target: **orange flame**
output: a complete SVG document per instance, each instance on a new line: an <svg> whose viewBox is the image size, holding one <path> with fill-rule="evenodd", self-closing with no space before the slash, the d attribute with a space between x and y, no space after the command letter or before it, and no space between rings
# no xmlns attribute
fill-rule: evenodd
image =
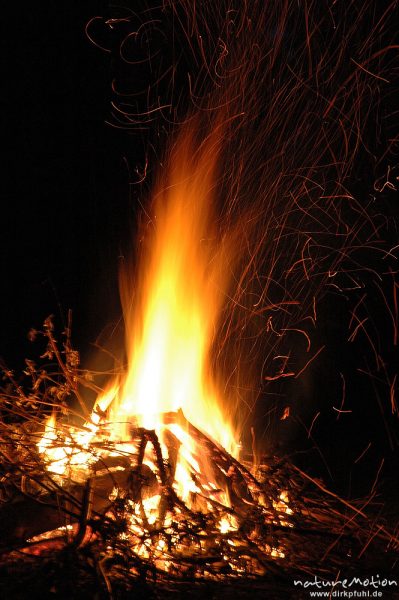
<svg viewBox="0 0 399 600"><path fill-rule="evenodd" d="M218 240L212 205L216 202L215 191L217 184L216 165L220 140L214 135L196 147L193 136L186 132L179 140L170 156L167 179L158 185L153 206L154 219L150 222L151 232L145 236L146 243L136 285L132 285L129 271L125 269L121 275L121 294L125 320L128 366L125 379L111 382L108 388L97 400L91 418L82 431L60 431L52 418L47 424L45 434L37 447L47 461L49 470L56 474L80 479L98 457L91 444L100 436L101 416L108 410L108 429L116 451L134 452L129 444L129 421L148 429L154 429L162 443L164 427L162 414L182 409L187 419L234 455L239 448L223 407L221 396L212 374L210 355L213 338L227 285L225 253L227 246ZM201 466L197 462L201 451L183 428L175 423L167 426L181 444L175 470L175 488L184 502L199 491L193 474L201 474L207 482L206 487L224 503L229 504L228 493L224 494L213 480L211 465L201 455ZM236 527L233 519L220 525L225 530ZM149 451L144 458L149 467L154 466ZM155 497L147 501L147 509L152 510L151 505L158 501Z"/></svg>
<svg viewBox="0 0 399 600"><path fill-rule="evenodd" d="M211 138L195 152L191 136L186 134L178 143L178 149L171 155L169 179L159 186L155 197L153 229L148 250L141 265L140 300L132 306L133 291L128 284L129 278L125 271L121 277L121 293L125 316L129 367L118 405L113 407L113 413L120 420L131 415L139 416L142 426L151 429L158 427L160 413L182 409L191 422L208 433L230 451L234 451L235 440L222 409L215 383L211 376L209 353L226 283L226 276L222 268L221 251L212 252L217 242L212 205L215 201L216 169L219 142Z"/></svg>

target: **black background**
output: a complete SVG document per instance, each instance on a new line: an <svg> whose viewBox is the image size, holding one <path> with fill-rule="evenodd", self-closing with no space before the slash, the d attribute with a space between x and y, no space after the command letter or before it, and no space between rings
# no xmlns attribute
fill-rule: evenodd
<svg viewBox="0 0 399 600"><path fill-rule="evenodd" d="M116 132L104 124L109 112L111 65L108 55L91 44L85 33L85 26L91 17L106 12L105 2L91 2L82 4L42 2L31 11L19 5L11 8L3 41L2 60L5 104L2 113L4 131L1 188L1 271L2 275L1 354L12 365L20 363L29 350L24 342L30 327L40 328L45 317L53 313L61 327L68 308L73 309L75 341L84 350L108 321L117 318L119 307L117 282L119 243L128 219L128 189Z"/></svg>
<svg viewBox="0 0 399 600"><path fill-rule="evenodd" d="M143 162L143 140L139 133L127 134L105 124L110 114L111 86L115 68L109 54L95 47L85 35L85 26L91 17L108 13L107 2L90 0L81 4L41 2L30 11L21 5L7 7L7 15L3 18L2 55L3 106L2 110L1 245L1 274L0 355L12 367L21 368L24 358L34 353L27 340L27 333L31 327L40 328L44 318L53 313L61 328L69 307L73 312L73 339L85 362L92 354L91 344L105 327L113 327L120 317L118 286L118 262L128 246L137 210L129 188L129 179L123 152L128 151L130 164ZM395 418L384 407L383 418L370 380L360 377L352 383L351 393L362 417L346 425L337 422L334 414L319 430L323 453L338 472L345 473L345 487L348 483L347 455L350 446L352 463L369 439L373 440L371 461L360 467L361 479L372 483L382 457L386 457L385 468L394 473L397 463L397 442L389 443L384 419L388 419L390 432L396 425ZM330 375L346 368L351 361L356 373L355 346L343 351L340 344L343 333L339 325L345 307L334 299L323 309L330 317L320 334L331 341L321 370L315 365L309 372L309 387L292 389L293 403L301 401L309 407L300 415L308 427L318 409L340 394L335 377L330 380ZM276 430L295 453L295 439L302 436L306 443L297 445L299 450L314 443L306 437L305 427L295 433ZM267 430L267 410L259 406L257 416ZM393 366L397 358L393 354L389 357ZM351 446L354 438L359 442Z"/></svg>

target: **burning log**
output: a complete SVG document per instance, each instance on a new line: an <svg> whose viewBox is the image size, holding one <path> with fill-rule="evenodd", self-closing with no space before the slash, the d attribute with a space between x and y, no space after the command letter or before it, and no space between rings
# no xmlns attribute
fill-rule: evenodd
<svg viewBox="0 0 399 600"><path fill-rule="evenodd" d="M220 472L226 475L222 482L229 481L229 478L234 479L236 486L240 486L242 493L245 493L248 500L252 500L252 496L248 495L249 489L255 494L259 494L263 492L263 488L256 479L245 466L230 454L219 444L213 440L203 432L189 422L185 417L183 412L180 408L176 413L171 413L164 415L164 423L177 423L187 431L196 440L200 447L204 447Z"/></svg>

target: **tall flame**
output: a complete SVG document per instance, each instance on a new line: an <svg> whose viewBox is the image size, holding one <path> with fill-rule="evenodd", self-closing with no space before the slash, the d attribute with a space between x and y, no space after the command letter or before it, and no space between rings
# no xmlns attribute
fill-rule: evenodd
<svg viewBox="0 0 399 600"><path fill-rule="evenodd" d="M91 419L82 431L62 433L53 420L49 420L38 450L46 457L49 471L78 479L86 476L91 464L97 460L96 436L101 437L101 417L108 411L107 430L117 452L121 451L133 455L135 451L131 444L131 423L156 432L160 442L166 444L165 413L176 413L180 408L190 423L210 436L233 455L237 454L238 447L212 373L211 362L211 349L227 285L226 264L228 245L219 239L213 205L216 201L218 147L221 139L214 134L200 144L194 143L194 136L186 131L177 141L167 165L167 178L158 184L152 208L153 216L143 237L142 260L137 273L137 283L132 285L131 271L125 268L121 275L121 295L125 321L128 367L125 379L111 382L108 389L98 397ZM202 490L197 487L197 475L211 494L229 505L229 495L215 479L211 460L184 428L183 421L168 423L167 428L181 444L175 466L174 487L184 501ZM150 452L146 450L145 461L150 468L154 467ZM148 506L149 499L146 505L155 520L157 510ZM234 527L234 518L222 526ZM158 503L159 496L150 501Z"/></svg>
<svg viewBox="0 0 399 600"><path fill-rule="evenodd" d="M128 497L129 517L129 539L140 556L149 556L152 550L143 541L144 527L159 531L170 528L174 519L173 510L168 513L161 487L171 485L179 498L188 508L202 512L216 511L220 533L226 535L239 529L238 515L230 511L238 492L233 483L237 474L233 463L219 458L229 456L209 441L210 436L232 455L237 455L238 446L211 368L211 351L228 281L227 274L232 244L223 243L219 238L212 206L216 202L217 170L219 138L214 134L198 145L187 131L178 139L167 166L168 178L158 185L152 209L151 231L142 237L146 241L137 277L137 288L130 283L129 270L125 269L121 275L121 295L125 319L128 366L125 378L114 380L98 398L90 420L81 430L57 427L54 417L49 419L38 448L55 478L82 482L102 464L107 472L114 456L127 458L133 473L144 481L150 472L156 481L147 496L140 491L140 502ZM165 542L161 538L155 549L162 568L170 568L163 552ZM283 492L273 508L289 514L287 495ZM284 557L281 548L268 548L271 556ZM249 487L240 501L244 506L246 493L251 497ZM166 457L168 467L159 468ZM219 512L222 507L228 508L224 514ZM104 438L113 442L103 444ZM114 468L125 468L114 463Z"/></svg>
<svg viewBox="0 0 399 600"><path fill-rule="evenodd" d="M211 137L195 150L192 136L186 133L180 137L170 158L168 180L158 185L153 207L154 217L152 228L139 273L139 284L142 290L138 298L129 285L129 277L125 270L121 277L121 293L126 323L127 347L129 368L118 406L112 407L120 422L124 416L139 416L142 426L151 429L156 428L160 413L182 409L188 419L198 427L205 430L229 450L233 450L234 438L222 412L215 384L211 376L209 353L226 283L226 276L221 263L221 250L216 251L217 235L212 205L215 201L216 165L218 154L218 140Z"/></svg>

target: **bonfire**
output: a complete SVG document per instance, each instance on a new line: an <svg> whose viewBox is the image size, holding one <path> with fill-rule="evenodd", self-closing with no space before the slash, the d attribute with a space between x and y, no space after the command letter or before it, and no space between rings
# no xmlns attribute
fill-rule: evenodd
<svg viewBox="0 0 399 600"><path fill-rule="evenodd" d="M14 389L3 396L2 456L3 460L2 553L8 567L23 556L26 562L37 556L47 560L62 552L89 552L102 585L112 597L114 587L134 588L136 582L157 582L167 586L178 581L257 581L283 572L309 574L316 556L324 555L317 575L331 578L343 556L355 552L361 558L373 540L386 550L396 548L399 541L383 521L367 518L366 503L352 504L340 499L297 468L282 461L243 455L238 429L212 373L209 352L223 297L228 287L223 262L228 252L234 254L232 241L212 239L211 216L217 149L213 135L195 149L191 132L180 137L170 158L171 174L167 181L160 183L154 202L154 222L139 271L140 290L130 290L127 271L121 272L121 290L126 322L127 367L110 379L104 391L95 387L92 375L79 368L79 354L73 349L68 326L60 347L56 342L52 318L46 319L43 331L31 334L44 337L47 346L41 360L55 360L59 373L27 361L25 374L31 379L30 389L15 382L11 373L5 373ZM91 411L85 398L85 389L92 387L97 397Z"/></svg>
<svg viewBox="0 0 399 600"><path fill-rule="evenodd" d="M358 62L345 60L350 40L357 39L357 23L348 7L349 25L335 24L333 12L320 18L312 7L288 44L291 20L288 10L255 2L250 16L247 8L233 11L228 2L210 27L206 2L197 14L172 1L162 8L171 18L170 32L179 22L181 39L195 56L196 78L186 77L191 104L180 124L181 99L163 104L146 92L147 112L125 108L125 99L113 102L113 119L130 129L171 112L174 120L164 157L151 177L151 199L142 211L132 261L124 260L120 270L120 292L126 344L117 357L104 345L100 351L110 356L114 367L105 373L84 368L72 340L72 314L63 329L49 316L41 329L29 332L41 358L27 361L21 376L4 366L0 405L0 577L6 597L40 596L101 598L150 597L215 597L308 598L308 587L338 589L341 572L362 586L372 567L374 587L394 589L399 583L387 576L398 557L399 539L389 514L382 510L376 480L368 497L348 501L286 457L264 451L247 422L254 408L253 373L265 384L298 380L325 348L314 345L319 299L332 287L341 294L361 288L361 272L376 273L366 265L362 252L370 248L383 260L394 257L398 248L381 242L381 232L388 222L376 209L374 219L346 186L362 142L361 115L366 123L391 65L386 57L398 47L383 40L385 14L369 34ZM114 35L122 31L118 57L129 65L142 64L134 52L144 51L155 61L149 47L157 20L144 10L141 24L130 14L103 22ZM366 329L368 317L360 318L364 297L354 303L348 342L364 332L375 354L375 346ZM319 22L327 26L332 40L325 54L321 47ZM394 324L397 344L397 284L392 270L395 309L388 310ZM387 373L394 411L396 380ZM290 406L279 406L280 421L290 418ZM281 48L287 48L284 67L278 70ZM86 35L93 41L92 28L101 18L89 22ZM337 418L346 413L343 396ZM319 410L307 430L309 439ZM258 123L268 123L257 135ZM384 361L377 355L377 372ZM147 163L139 183L147 177ZM343 49L335 44L338 35Z"/></svg>

